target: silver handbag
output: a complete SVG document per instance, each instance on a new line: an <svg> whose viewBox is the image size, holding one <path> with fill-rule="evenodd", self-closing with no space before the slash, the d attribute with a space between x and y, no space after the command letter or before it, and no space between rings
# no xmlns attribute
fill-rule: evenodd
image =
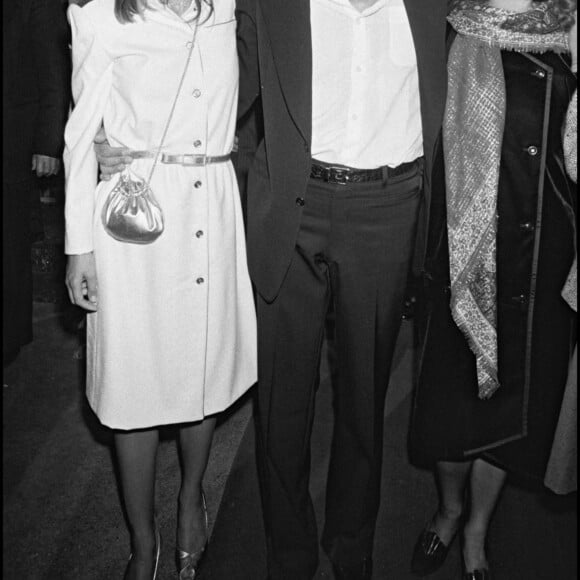
<svg viewBox="0 0 580 580"><path fill-rule="evenodd" d="M198 28L198 20L196 24L186 63L168 119L148 179L144 180L128 168L121 173L115 186L110 193L102 209L101 218L105 231L116 240L127 243L140 244L149 244L155 241L164 231L164 218L162 209L156 199L150 186L152 176L157 165L160 155L193 52Z"/></svg>
<svg viewBox="0 0 580 580"><path fill-rule="evenodd" d="M153 242L164 232L164 218L162 210L147 182L140 178L129 169L125 169L121 174L115 186L108 196L102 211L102 222L106 232L115 239L122 242L138 244L148 244Z"/></svg>

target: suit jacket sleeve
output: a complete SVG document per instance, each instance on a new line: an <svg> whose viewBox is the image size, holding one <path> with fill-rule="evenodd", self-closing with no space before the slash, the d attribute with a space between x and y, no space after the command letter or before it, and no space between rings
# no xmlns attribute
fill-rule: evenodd
<svg viewBox="0 0 580 580"><path fill-rule="evenodd" d="M29 25L31 48L33 55L40 99L40 108L36 123L33 151L38 154L58 158L62 155L64 129L70 104L70 56L68 47L69 37L68 28L64 11L60 1L56 0L37 0L31 4Z"/></svg>
<svg viewBox="0 0 580 580"><path fill-rule="evenodd" d="M100 37L97 23L87 15L87 9L72 4L69 9L69 18L71 23L73 64L72 89L75 104L66 127L64 158L66 185L65 216L65 253L70 254L82 254L93 251L93 218L98 171L98 165L93 145L93 141L102 123L112 84L113 60Z"/></svg>
<svg viewBox="0 0 580 580"><path fill-rule="evenodd" d="M237 42L240 70L240 87L238 113L238 119L243 118L252 107L260 93L260 84L258 50L257 28L256 21L257 0L238 0L236 9L237 25Z"/></svg>

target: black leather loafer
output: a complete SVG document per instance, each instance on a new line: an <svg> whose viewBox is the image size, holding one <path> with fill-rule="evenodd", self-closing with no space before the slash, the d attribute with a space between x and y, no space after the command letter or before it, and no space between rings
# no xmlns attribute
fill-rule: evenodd
<svg viewBox="0 0 580 580"><path fill-rule="evenodd" d="M421 534L416 543L413 553L411 565L411 570L413 574L420 576L426 576L438 570L443 564L447 556L449 549L434 531L424 530Z"/></svg>

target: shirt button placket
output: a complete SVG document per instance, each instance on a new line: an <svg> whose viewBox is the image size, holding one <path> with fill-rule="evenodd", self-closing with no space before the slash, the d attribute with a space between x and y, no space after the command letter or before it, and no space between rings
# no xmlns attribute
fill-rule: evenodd
<svg viewBox="0 0 580 580"><path fill-rule="evenodd" d="M342 144L345 151L350 151L352 147L352 143L358 141L359 134L361 129L360 118L361 114L360 103L365 100L361 94L363 90L363 67L362 65L365 61L365 17L358 16L352 31L353 37L353 49L350 73L352 90L349 105L349 114L347 135L349 136L346 143Z"/></svg>

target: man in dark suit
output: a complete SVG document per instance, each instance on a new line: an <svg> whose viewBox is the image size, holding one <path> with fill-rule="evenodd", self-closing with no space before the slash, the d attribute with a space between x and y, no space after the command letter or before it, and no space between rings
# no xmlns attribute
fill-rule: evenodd
<svg viewBox="0 0 580 580"><path fill-rule="evenodd" d="M4 364L11 362L24 344L32 339L32 279L30 257L31 234L30 230L31 204L40 202L36 181L37 177L53 175L59 171L65 125L70 99L69 93L70 75L68 44L68 29L63 5L60 0L6 0L3 5L3 186L3 354Z"/></svg>
<svg viewBox="0 0 580 580"><path fill-rule="evenodd" d="M336 376L335 425L328 479L326 515L322 544L332 562L337 580L371 579L373 542L380 495L384 404L393 353L403 311L406 283L414 254L420 265L424 249L415 245L417 225L427 222L434 160L444 109L446 82L446 0L237 0L238 48L240 55L240 119L260 100L263 128L247 181L247 237L250 271L257 293L259 360L258 462L267 539L269 580L311 580L318 566L318 535L309 489L311 432L325 319L331 307L334 314L338 365ZM119 170L131 159L98 147L103 173Z"/></svg>
<svg viewBox="0 0 580 580"><path fill-rule="evenodd" d="M336 318L337 368L334 435L328 479L326 516L322 544L331 559L337 579L359 580L371 577L371 557L379 497L382 450L383 409L392 356L403 310L405 286L413 253L419 210L427 218L434 154L444 109L446 78L445 52L446 0L238 0L241 115L259 95L263 106L264 138L258 146L248 182L248 252L251 274L256 287L259 336L259 462L268 546L268 573L271 580L310 580L318 564L318 537L309 490L310 438L325 316L332 301Z"/></svg>

